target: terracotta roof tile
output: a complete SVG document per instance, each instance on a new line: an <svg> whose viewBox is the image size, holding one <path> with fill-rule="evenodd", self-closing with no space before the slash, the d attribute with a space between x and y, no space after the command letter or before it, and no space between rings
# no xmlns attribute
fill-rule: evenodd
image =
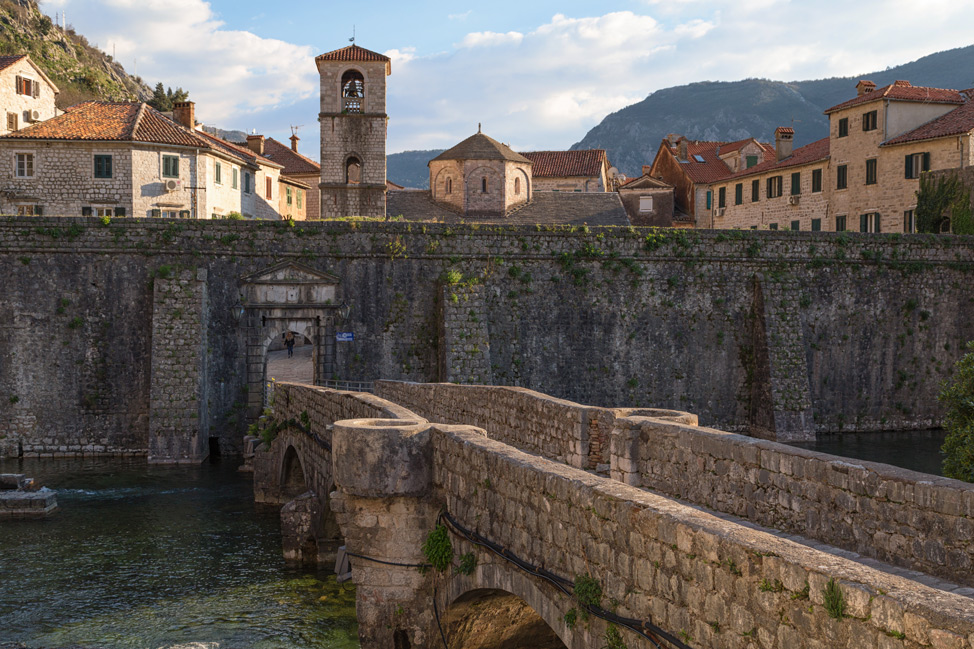
<svg viewBox="0 0 974 649"><path fill-rule="evenodd" d="M70 107L66 113L6 135L6 138L89 141L121 141L144 142L199 147L207 147L207 143L196 134L170 120L144 103L87 101Z"/></svg>
<svg viewBox="0 0 974 649"><path fill-rule="evenodd" d="M889 146L962 134L974 130L974 100L970 100L963 105L956 108L950 112L926 123L913 130L886 141L880 146Z"/></svg>
<svg viewBox="0 0 974 649"><path fill-rule="evenodd" d="M824 113L826 114L858 105L883 99L892 99L902 101L911 101L929 103L962 104L965 100L961 93L957 90L915 86L906 81L897 81L888 85L863 94L827 109Z"/></svg>
<svg viewBox="0 0 974 649"><path fill-rule="evenodd" d="M319 55L314 59L317 61L352 61L375 62L391 62L390 58L354 44L343 48Z"/></svg>
<svg viewBox="0 0 974 649"><path fill-rule="evenodd" d="M274 161L268 158L257 154L247 146L233 143L218 137L210 133L199 131L198 134L207 140L211 148L221 151L224 153L240 159L249 164L259 164L276 167L283 167L280 163Z"/></svg>
<svg viewBox="0 0 974 649"><path fill-rule="evenodd" d="M752 167L730 175L722 180L734 179L814 162L827 159L830 153L830 137L826 137L793 150L792 155L778 162L774 157Z"/></svg>
<svg viewBox="0 0 974 649"><path fill-rule="evenodd" d="M708 141L695 141L687 140L687 161L680 161L680 166L691 180L696 183L706 184L719 181L731 175L731 169L719 158L719 154L738 150L747 144L753 142L753 138L728 143ZM773 160L775 156L774 146L758 142L764 152L764 161ZM664 145L668 147L675 158L679 161L679 144L672 146L667 140L663 140ZM699 155L703 162L694 157Z"/></svg>
<svg viewBox="0 0 974 649"><path fill-rule="evenodd" d="M320 174L320 164L294 151L288 146L272 138L266 138L264 145L264 157L284 166L282 173L291 175Z"/></svg>
<svg viewBox="0 0 974 649"><path fill-rule="evenodd" d="M28 55L25 54L18 55L6 55L0 56L0 70L3 70L9 67L15 63L23 59Z"/></svg>
<svg viewBox="0 0 974 649"><path fill-rule="evenodd" d="M590 150L548 151L523 152L523 156L532 162L532 177L591 177L600 176L607 165L606 153L604 149L594 149Z"/></svg>
<svg viewBox="0 0 974 649"><path fill-rule="evenodd" d="M531 163L529 159L513 151L505 145L479 132L437 156L431 161L448 160L506 160L525 163Z"/></svg>

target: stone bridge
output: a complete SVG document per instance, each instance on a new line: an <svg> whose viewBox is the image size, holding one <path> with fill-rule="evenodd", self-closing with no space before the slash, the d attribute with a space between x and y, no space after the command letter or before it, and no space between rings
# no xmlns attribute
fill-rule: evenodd
<svg viewBox="0 0 974 649"><path fill-rule="evenodd" d="M847 460L698 426L694 415L672 411L588 407L523 389L380 381L374 396L287 383L277 387L273 412L261 424L277 437L255 456L255 491L258 501L282 503L286 555L294 559L326 562L340 537L350 552L362 648L620 647L767 648L974 648L974 486L877 464ZM422 546L443 554L447 538L452 548L452 565L441 571L431 567Z"/></svg>

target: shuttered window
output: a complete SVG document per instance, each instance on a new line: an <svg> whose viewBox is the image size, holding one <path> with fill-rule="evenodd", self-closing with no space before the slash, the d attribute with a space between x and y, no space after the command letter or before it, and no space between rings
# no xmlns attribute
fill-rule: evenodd
<svg viewBox="0 0 974 649"><path fill-rule="evenodd" d="M878 166L877 158L866 160L865 175L865 184L867 185L876 184L878 174L877 170Z"/></svg>
<svg viewBox="0 0 974 649"><path fill-rule="evenodd" d="M751 202L759 202L759 197L760 183L759 179L754 179L751 184Z"/></svg>
<svg viewBox="0 0 974 649"><path fill-rule="evenodd" d="M273 180L268 176L265 180L266 190L266 198L270 199L273 198Z"/></svg>
<svg viewBox="0 0 974 649"><path fill-rule="evenodd" d="M836 169L836 189L847 189L847 165L839 165Z"/></svg>
<svg viewBox="0 0 974 649"><path fill-rule="evenodd" d="M735 187L735 205L741 205L743 202L743 183L737 183Z"/></svg>
<svg viewBox="0 0 974 649"><path fill-rule="evenodd" d="M112 155L94 155L94 177L97 178L108 179L113 177L112 162Z"/></svg>
<svg viewBox="0 0 974 649"><path fill-rule="evenodd" d="M925 171L929 171L930 167L930 152L910 154L905 156L905 178L910 179L919 178L920 174Z"/></svg>
<svg viewBox="0 0 974 649"><path fill-rule="evenodd" d="M174 155L163 155L163 168L162 175L166 178L179 178L179 157Z"/></svg>
<svg viewBox="0 0 974 649"><path fill-rule="evenodd" d="M797 195L801 193L801 177L800 172L795 172L791 174L791 195Z"/></svg>
<svg viewBox="0 0 974 649"><path fill-rule="evenodd" d="M812 171L812 193L822 192L822 169L816 169Z"/></svg>

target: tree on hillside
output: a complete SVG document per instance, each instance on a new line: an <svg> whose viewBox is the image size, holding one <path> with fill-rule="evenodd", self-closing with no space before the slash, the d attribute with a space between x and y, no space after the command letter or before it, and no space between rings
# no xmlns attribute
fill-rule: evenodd
<svg viewBox="0 0 974 649"><path fill-rule="evenodd" d="M158 111L163 112L172 111L172 103L166 92L165 88L161 82L158 82L155 87L152 98L147 103Z"/></svg>
<svg viewBox="0 0 974 649"><path fill-rule="evenodd" d="M974 341L967 344L969 352L958 361L954 368L954 375L952 381L945 383L938 398L947 408L944 427L948 433L941 450L944 455L943 472L945 476L974 483Z"/></svg>

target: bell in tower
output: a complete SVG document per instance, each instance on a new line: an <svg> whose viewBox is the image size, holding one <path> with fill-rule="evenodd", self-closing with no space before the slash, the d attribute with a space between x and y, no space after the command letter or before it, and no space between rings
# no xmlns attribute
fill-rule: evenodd
<svg viewBox="0 0 974 649"><path fill-rule="evenodd" d="M385 217L387 116L385 104L386 76L391 73L391 61L387 56L353 45L320 55L315 59L320 76L321 174L320 182L321 218L354 216Z"/></svg>

